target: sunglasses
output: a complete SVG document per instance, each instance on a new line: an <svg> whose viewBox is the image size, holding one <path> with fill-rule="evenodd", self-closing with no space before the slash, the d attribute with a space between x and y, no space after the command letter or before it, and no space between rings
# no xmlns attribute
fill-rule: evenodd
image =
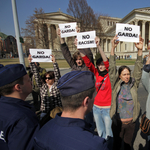
<svg viewBox="0 0 150 150"><path fill-rule="evenodd" d="M50 77L45 77L45 81L46 79L50 80L54 78Z"/></svg>

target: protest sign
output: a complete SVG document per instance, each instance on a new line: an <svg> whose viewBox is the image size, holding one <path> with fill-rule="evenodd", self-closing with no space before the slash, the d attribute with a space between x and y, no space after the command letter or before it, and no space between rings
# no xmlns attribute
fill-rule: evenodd
<svg viewBox="0 0 150 150"><path fill-rule="evenodd" d="M116 26L116 34L117 34L119 38L118 39L119 41L132 42L139 42L140 27L135 25L125 24L117 23Z"/></svg>
<svg viewBox="0 0 150 150"><path fill-rule="evenodd" d="M59 26L61 34L61 38L67 37L76 36L77 33L76 28L77 25L76 22L72 23L60 24L59 25Z"/></svg>
<svg viewBox="0 0 150 150"><path fill-rule="evenodd" d="M77 48L79 49L86 48L90 48L97 47L95 42L96 32L94 31L87 31L89 32L85 32L77 33Z"/></svg>
<svg viewBox="0 0 150 150"><path fill-rule="evenodd" d="M51 56L52 52L51 49L29 49L32 59L32 62L53 62L51 60Z"/></svg>

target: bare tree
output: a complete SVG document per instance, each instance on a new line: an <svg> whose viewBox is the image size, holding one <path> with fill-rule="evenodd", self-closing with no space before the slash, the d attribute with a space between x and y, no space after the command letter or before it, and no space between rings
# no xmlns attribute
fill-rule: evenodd
<svg viewBox="0 0 150 150"><path fill-rule="evenodd" d="M26 23L26 28L21 28L22 32L24 36L24 45L26 46L26 51L28 51L27 49L32 48L38 47L43 48L49 48L49 44L48 33L47 25L45 24L44 13L43 9L42 8L36 9L38 8L35 8L34 13L32 16L28 17L28 18L25 23Z"/></svg>
<svg viewBox="0 0 150 150"><path fill-rule="evenodd" d="M94 13L93 9L89 6L88 5L87 1L85 0L70 0L68 6L67 10L68 14L73 16L74 17L78 19L80 19L80 25L81 31L95 30L99 30L99 32L96 33L99 33L100 31L101 27L99 22L98 19L99 15L95 13Z"/></svg>

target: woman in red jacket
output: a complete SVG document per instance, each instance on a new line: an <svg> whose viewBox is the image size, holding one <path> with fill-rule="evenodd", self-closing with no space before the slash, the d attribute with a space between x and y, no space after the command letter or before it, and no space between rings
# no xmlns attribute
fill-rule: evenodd
<svg viewBox="0 0 150 150"><path fill-rule="evenodd" d="M111 105L111 85L108 72L109 62L107 58L104 53L99 44L100 39L97 36L95 39L97 46L101 55L101 58L98 59L96 63L97 68L93 65L89 59L85 54L84 50L80 50L81 55L86 65L89 69L92 73L93 72L96 78L96 82L95 85L97 92L97 94L94 101L93 111L94 117L96 124L97 129L99 136L105 138L107 141L108 137L113 137L112 131L111 127L112 121L109 114Z"/></svg>

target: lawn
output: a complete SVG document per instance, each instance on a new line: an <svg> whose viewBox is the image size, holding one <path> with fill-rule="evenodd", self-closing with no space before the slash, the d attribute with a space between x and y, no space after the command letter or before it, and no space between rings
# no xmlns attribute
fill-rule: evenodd
<svg viewBox="0 0 150 150"><path fill-rule="evenodd" d="M0 64L6 65L9 64L15 64L19 63L19 58L11 58L7 59L0 59ZM120 59L122 60L117 60L116 62L117 66L126 65L134 65L135 61L134 59L132 60L128 60ZM65 61L67 60L56 60L59 66L59 68L69 68L69 66L67 62ZM52 63L47 63L41 62L40 65L42 68L53 68L53 67ZM28 62L27 58L25 58L25 64L27 67L29 63Z"/></svg>

